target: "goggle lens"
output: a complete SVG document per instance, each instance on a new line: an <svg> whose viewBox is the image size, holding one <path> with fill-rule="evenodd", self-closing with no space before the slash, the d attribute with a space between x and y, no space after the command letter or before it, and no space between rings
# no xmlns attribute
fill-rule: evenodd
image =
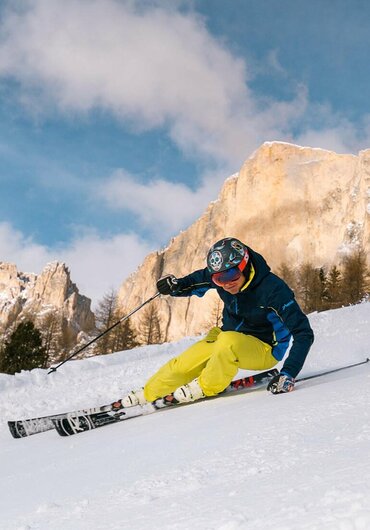
<svg viewBox="0 0 370 530"><path fill-rule="evenodd" d="M242 273L239 269L238 267L233 267L233 268L213 274L212 276L212 280L216 285L221 286L228 283L238 280L241 277Z"/></svg>

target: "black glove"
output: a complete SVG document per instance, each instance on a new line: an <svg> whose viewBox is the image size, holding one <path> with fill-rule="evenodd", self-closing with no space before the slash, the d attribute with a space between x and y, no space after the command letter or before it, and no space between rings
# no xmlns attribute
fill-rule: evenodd
<svg viewBox="0 0 370 530"><path fill-rule="evenodd" d="M159 279L157 282L157 288L160 294L164 295L168 295L175 292L177 290L178 286L178 282L177 278L173 275L168 275Z"/></svg>
<svg viewBox="0 0 370 530"><path fill-rule="evenodd" d="M292 391L294 388L295 381L288 373L280 372L282 373L275 375L277 376L272 377L268 384L267 389L274 394L286 393Z"/></svg>

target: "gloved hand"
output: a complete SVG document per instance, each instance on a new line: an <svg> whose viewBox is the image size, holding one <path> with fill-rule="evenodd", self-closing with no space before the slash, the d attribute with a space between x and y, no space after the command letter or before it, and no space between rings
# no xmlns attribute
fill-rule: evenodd
<svg viewBox="0 0 370 530"><path fill-rule="evenodd" d="M173 275L168 275L161 278L157 281L157 288L160 294L164 295L168 295L176 291L176 290L178 286L178 282L177 278Z"/></svg>
<svg viewBox="0 0 370 530"><path fill-rule="evenodd" d="M211 343L216 341L218 336L222 330L218 327L213 327L208 333L205 338L204 341L205 339L207 343Z"/></svg>
<svg viewBox="0 0 370 530"><path fill-rule="evenodd" d="M273 377L271 379L268 384L267 389L273 393L273 394L277 394L289 392L294 389L295 381L288 373L281 372Z"/></svg>

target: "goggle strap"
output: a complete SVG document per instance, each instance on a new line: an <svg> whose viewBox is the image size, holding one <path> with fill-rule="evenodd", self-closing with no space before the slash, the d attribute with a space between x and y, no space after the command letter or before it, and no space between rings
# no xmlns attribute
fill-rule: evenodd
<svg viewBox="0 0 370 530"><path fill-rule="evenodd" d="M245 268L249 260L249 254L247 250L246 251L242 260L237 266L240 271L242 272Z"/></svg>

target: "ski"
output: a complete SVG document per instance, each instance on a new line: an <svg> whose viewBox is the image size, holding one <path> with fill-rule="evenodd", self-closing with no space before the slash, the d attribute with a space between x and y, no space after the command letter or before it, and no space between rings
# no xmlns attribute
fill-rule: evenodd
<svg viewBox="0 0 370 530"><path fill-rule="evenodd" d="M22 438L48 431L54 429L54 425L53 420L63 418L67 416L68 412L56 414L18 420L11 420L7 422L10 432L14 438ZM105 406L83 409L76 412L79 414L90 414L112 409L110 404Z"/></svg>
<svg viewBox="0 0 370 530"><path fill-rule="evenodd" d="M232 392L236 392L258 386L268 382L271 378L279 373L277 369L272 369L267 371L247 377L233 381L222 393L212 397L206 397L195 402L185 403L180 403L176 401L172 394L165 397L144 405L138 405L131 407L123 407L120 400L112 404L108 410L87 414L82 414L79 412L70 413L60 418L53 418L52 421L59 435L64 436L69 436L107 425L123 421L132 418L151 414L158 411L176 407L181 407L195 403L218 398Z"/></svg>
<svg viewBox="0 0 370 530"><path fill-rule="evenodd" d="M52 429L56 426L55 422L59 422L64 419L84 416L88 417L93 414L117 412L124 409L120 401L117 401L112 404L106 405L74 411L37 417L26 419L8 421L8 425L10 432L14 438L22 438L48 431ZM233 381L225 391L226 392L249 387L260 381L264 381L272 377L278 372L275 368L255 375L250 377L243 378Z"/></svg>
<svg viewBox="0 0 370 530"><path fill-rule="evenodd" d="M54 425L52 421L52 417L59 417L56 415L52 416L39 417L22 420L16 420L8 421L8 427L11 433L14 438L21 438L33 435L39 433L47 431L54 428Z"/></svg>
<svg viewBox="0 0 370 530"><path fill-rule="evenodd" d="M368 363L370 360L369 358L367 358L363 361L362 361L348 365L333 369L328 370L309 376L307 376L296 379L296 382L301 382L320 377L334 373L344 370L362 365Z"/></svg>

